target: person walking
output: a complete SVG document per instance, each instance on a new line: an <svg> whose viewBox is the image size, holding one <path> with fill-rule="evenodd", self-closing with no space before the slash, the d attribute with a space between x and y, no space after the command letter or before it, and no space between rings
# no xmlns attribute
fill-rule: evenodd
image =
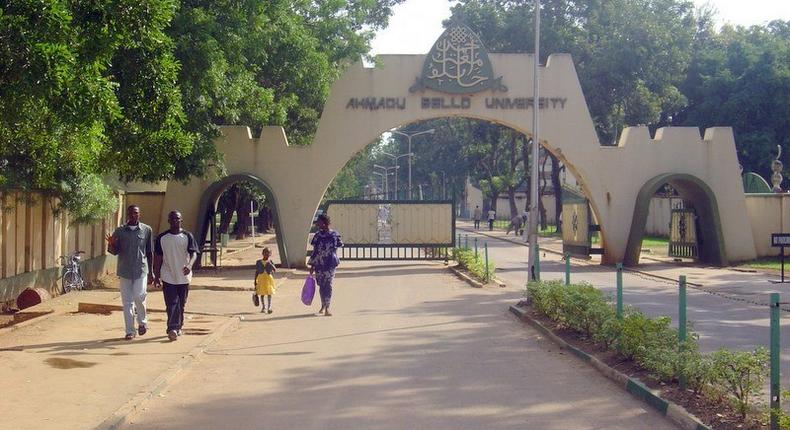
<svg viewBox="0 0 790 430"><path fill-rule="evenodd" d="M506 235L510 233L511 230L514 230L514 235L517 236L519 235L519 230L521 229L522 217L519 215L515 215L511 220L506 232Z"/></svg>
<svg viewBox="0 0 790 430"><path fill-rule="evenodd" d="M158 235L155 244L155 254L154 265L155 285L162 288L166 307L167 319L167 327L166 332L170 341L176 341L181 334L184 320L183 316L192 275L191 269L196 259L198 251L194 237L190 232L182 229L182 214L178 211L171 211L168 216L168 221L170 229Z"/></svg>
<svg viewBox="0 0 790 430"><path fill-rule="evenodd" d="M270 260L271 252L267 246L262 249L262 258L256 262L256 269L254 283L256 295L260 296L261 312L271 314L272 312L272 295L276 294L275 282L272 274L276 272L275 264ZM268 310L264 300L268 296Z"/></svg>
<svg viewBox="0 0 790 430"><path fill-rule="evenodd" d="M493 208L488 211L488 221L489 231L493 230L494 223L496 216L496 212Z"/></svg>
<svg viewBox="0 0 790 430"><path fill-rule="evenodd" d="M473 215L474 219L474 228L476 229L480 228L480 225L482 217L482 211L478 205L476 205L474 211Z"/></svg>
<svg viewBox="0 0 790 430"><path fill-rule="evenodd" d="M527 231L529 224L529 213L530 209L528 208L527 207L522 215L522 226L520 234L524 239L526 242L528 235L526 231Z"/></svg>
<svg viewBox="0 0 790 430"><path fill-rule="evenodd" d="M114 233L106 235L107 247L107 252L117 257L117 274L120 279L120 290L123 307L126 340L131 340L137 335L143 336L147 331L147 315L146 308L147 284L154 282L151 268L152 254L152 231L150 227L140 221L140 208L135 205L130 205L126 212L126 224L115 229ZM138 321L138 326L136 332L134 327L135 313Z"/></svg>
<svg viewBox="0 0 790 430"><path fill-rule="evenodd" d="M337 256L337 249L343 246L340 235L335 231L330 229L331 218L325 213L321 213L317 218L316 223L318 230L315 234L311 242L313 249L308 263L311 275L315 274L315 278L319 288L319 292L321 299L321 307L318 313L327 316L331 316L330 307L332 292L332 286L336 268L339 264L339 259Z"/></svg>

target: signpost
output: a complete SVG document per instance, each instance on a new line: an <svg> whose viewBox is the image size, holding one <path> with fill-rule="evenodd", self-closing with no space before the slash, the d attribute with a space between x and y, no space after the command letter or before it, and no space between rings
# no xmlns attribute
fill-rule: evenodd
<svg viewBox="0 0 790 430"><path fill-rule="evenodd" d="M770 281L776 283L785 283L785 272L784 267L785 257L785 246L790 247L790 233L773 233L771 236L771 247L780 247L781 274L781 277L779 281Z"/></svg>

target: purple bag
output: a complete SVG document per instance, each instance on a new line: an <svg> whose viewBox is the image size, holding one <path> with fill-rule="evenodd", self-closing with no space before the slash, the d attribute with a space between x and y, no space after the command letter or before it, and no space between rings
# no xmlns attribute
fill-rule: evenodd
<svg viewBox="0 0 790 430"><path fill-rule="evenodd" d="M315 284L316 284L314 276L308 276L306 279L302 289L301 298L302 302L306 305L311 305L315 294Z"/></svg>

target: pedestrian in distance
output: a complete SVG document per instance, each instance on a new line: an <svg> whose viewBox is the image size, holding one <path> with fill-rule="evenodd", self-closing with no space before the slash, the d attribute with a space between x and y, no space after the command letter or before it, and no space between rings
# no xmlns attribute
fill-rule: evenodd
<svg viewBox="0 0 790 430"><path fill-rule="evenodd" d="M482 211L479 206L475 206L474 213L473 212L474 222L474 228L479 230L482 217Z"/></svg>
<svg viewBox="0 0 790 430"><path fill-rule="evenodd" d="M123 308L125 327L125 340L131 340L137 335L144 335L147 331L147 316L146 307L147 285L154 281L151 268L152 256L152 231L150 227L140 221L140 208L135 205L130 205L126 212L126 224L116 228L112 235L106 235L107 247L107 252L117 257L117 274L120 279L120 290ZM138 325L136 332L134 325L136 314Z"/></svg>
<svg viewBox="0 0 790 430"><path fill-rule="evenodd" d="M184 311L188 296L189 287L192 277L192 267L196 259L198 251L195 240L192 234L182 228L182 216L180 212L174 210L169 213L168 218L170 229L158 235L155 244L155 254L154 265L155 285L162 288L166 307L167 319L166 333L170 341L175 341L183 334L182 329L184 321Z"/></svg>
<svg viewBox="0 0 790 430"><path fill-rule="evenodd" d="M272 312L272 296L276 291L273 275L277 270L270 258L271 254L270 248L266 247L262 249L262 258L256 262L256 269L254 282L256 295L260 296L261 312L271 314ZM268 297L268 307L267 307L263 297Z"/></svg>
<svg viewBox="0 0 790 430"><path fill-rule="evenodd" d="M526 239L526 237L525 232L528 227L529 223L528 224L529 218L529 208L526 208L523 214L522 215L522 225L521 232L518 234L522 236Z"/></svg>
<svg viewBox="0 0 790 430"><path fill-rule="evenodd" d="M494 223L496 216L496 212L492 209L491 208L488 212L488 221L489 231L493 230Z"/></svg>
<svg viewBox="0 0 790 430"><path fill-rule="evenodd" d="M343 246L340 235L335 231L330 229L331 219L325 212L317 217L316 223L318 230L315 234L311 242L313 249L308 263L311 275L315 274L315 278L319 288L319 292L321 299L321 307L318 313L327 316L331 316L330 307L332 295L333 282L336 268L339 264L339 259L337 255L337 249Z"/></svg>
<svg viewBox="0 0 790 430"><path fill-rule="evenodd" d="M511 220L506 232L506 235L510 233L511 229L512 230L514 231L514 235L518 236L519 232L521 228L522 218L520 215L515 215Z"/></svg>

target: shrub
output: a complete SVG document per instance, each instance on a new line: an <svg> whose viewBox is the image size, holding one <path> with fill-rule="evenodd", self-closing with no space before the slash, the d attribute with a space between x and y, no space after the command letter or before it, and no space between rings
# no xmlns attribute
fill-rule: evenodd
<svg viewBox="0 0 790 430"><path fill-rule="evenodd" d="M762 392L768 369L769 359L768 351L763 347L759 347L752 351L741 351L733 352L722 348L712 354L713 370L714 377L711 382L729 394L734 405L744 419L749 409L749 404L751 399Z"/></svg>
<svg viewBox="0 0 790 430"><path fill-rule="evenodd" d="M486 282L493 278L495 270L493 261L489 260L488 265L488 270L486 270L486 266L484 258L480 255L475 255L475 251L465 248L453 248L453 259L457 261L460 266L479 279Z"/></svg>
<svg viewBox="0 0 790 430"><path fill-rule="evenodd" d="M684 377L689 387L717 400L723 395L731 398L737 410L745 417L751 399L762 391L768 368L768 354L764 348L759 348L752 352L733 352L722 349L711 355L700 354L698 347L698 335L689 328L685 342L680 343L677 329L671 327L671 319L667 317L650 318L634 307L625 307L622 319L617 319L613 305L602 293L589 284L567 285L558 280L530 282L527 286L527 297L533 308L562 326L578 331L609 349L617 350L624 358L632 360L660 380L669 382ZM790 419L783 414L779 416L790 426Z"/></svg>

